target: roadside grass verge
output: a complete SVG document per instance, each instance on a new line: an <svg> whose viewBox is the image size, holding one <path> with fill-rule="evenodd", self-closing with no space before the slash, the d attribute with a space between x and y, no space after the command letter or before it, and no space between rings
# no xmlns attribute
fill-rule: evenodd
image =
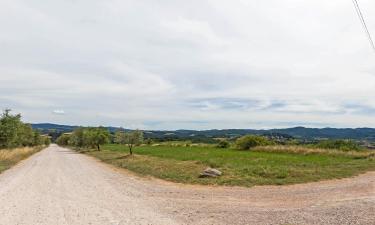
<svg viewBox="0 0 375 225"><path fill-rule="evenodd" d="M373 152L361 152L357 154L350 152L341 153L329 150L318 150L290 148L278 146L271 148L257 148L252 151L242 151L230 149L222 149L210 147L200 147L160 146L142 146L135 148L133 156L129 156L127 148L119 145L112 144L103 146L103 151L87 151L85 153L93 156L107 163L124 168L144 176L152 176L170 181L182 183L239 186L270 185L278 185L302 183L329 179L349 177L360 174L366 171L371 171L375 170L375 158ZM211 167L216 168L222 171L223 175L217 178L199 178L199 173L203 171L207 167Z"/></svg>
<svg viewBox="0 0 375 225"><path fill-rule="evenodd" d="M43 149L43 147L39 146L37 147L27 147L11 149L0 149L0 173L7 169L8 169L20 161Z"/></svg>

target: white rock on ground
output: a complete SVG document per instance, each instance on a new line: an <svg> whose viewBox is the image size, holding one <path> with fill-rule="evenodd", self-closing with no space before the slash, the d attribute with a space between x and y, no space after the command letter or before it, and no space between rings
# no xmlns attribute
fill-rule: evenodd
<svg viewBox="0 0 375 225"><path fill-rule="evenodd" d="M222 172L216 169L212 168L207 168L198 176L202 178L207 177L217 177L222 175Z"/></svg>

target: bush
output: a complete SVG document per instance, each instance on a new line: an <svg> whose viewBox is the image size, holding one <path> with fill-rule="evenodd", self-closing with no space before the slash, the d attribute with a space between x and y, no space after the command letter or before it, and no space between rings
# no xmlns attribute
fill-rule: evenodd
<svg viewBox="0 0 375 225"><path fill-rule="evenodd" d="M51 140L50 137L43 137L44 141L43 139L44 145L49 146L51 144Z"/></svg>
<svg viewBox="0 0 375 225"><path fill-rule="evenodd" d="M148 138L149 139L146 139L144 143L147 145L151 145L153 143L152 139Z"/></svg>
<svg viewBox="0 0 375 225"><path fill-rule="evenodd" d="M218 148L229 148L230 144L228 141L224 140L220 140L220 141L217 145Z"/></svg>
<svg viewBox="0 0 375 225"><path fill-rule="evenodd" d="M3 113L0 117L0 148L13 148L25 146L35 146L44 144L44 141L39 133L39 132L33 130L30 124L27 124L21 121L21 114L14 115L10 114L11 110L7 109Z"/></svg>
<svg viewBox="0 0 375 225"><path fill-rule="evenodd" d="M247 135L242 137L241 137L236 140L236 147L239 149L244 150L248 150L257 146L263 146L270 145L273 143L266 138L266 137L251 135Z"/></svg>
<svg viewBox="0 0 375 225"><path fill-rule="evenodd" d="M61 146L65 146L69 145L71 134L69 134L65 133L67 134L62 134L61 136L57 138L56 143Z"/></svg>
<svg viewBox="0 0 375 225"><path fill-rule="evenodd" d="M362 150L362 149L358 144L353 141L349 140L323 140L325 141L321 141L315 145L315 147L327 149L336 149L345 151L356 150L354 151Z"/></svg>

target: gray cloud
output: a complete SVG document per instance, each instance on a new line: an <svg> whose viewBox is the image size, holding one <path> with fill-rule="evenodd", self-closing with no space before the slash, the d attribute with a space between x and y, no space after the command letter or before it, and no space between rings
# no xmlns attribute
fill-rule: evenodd
<svg viewBox="0 0 375 225"><path fill-rule="evenodd" d="M374 55L371 51L350 1L307 1L287 0L253 1L195 0L182 3L178 1L119 0L99 1L84 0L52 2L37 0L2 0L0 4L0 106L21 112L27 122L49 122L84 125L108 125L157 129L253 128L290 126L303 124L321 126L329 125L340 127L375 126L374 115L375 101L372 95L375 85ZM375 3L363 0L362 5L371 31L375 34L375 20L371 19L375 13ZM70 112L62 117L50 112L58 108Z"/></svg>

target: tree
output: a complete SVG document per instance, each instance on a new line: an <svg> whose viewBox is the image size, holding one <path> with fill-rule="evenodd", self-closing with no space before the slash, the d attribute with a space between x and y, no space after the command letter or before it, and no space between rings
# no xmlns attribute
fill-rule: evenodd
<svg viewBox="0 0 375 225"><path fill-rule="evenodd" d="M96 147L99 152L100 150L100 145L102 145L108 143L109 141L110 134L108 130L102 127L97 127L99 128L88 128L84 133L84 142L88 145L93 146L91 147Z"/></svg>
<svg viewBox="0 0 375 225"><path fill-rule="evenodd" d="M137 130L130 132L118 131L116 132L114 141L119 144L127 145L128 146L130 155L134 154L133 153L133 150L132 152L134 146L139 145L143 142L143 132L139 130Z"/></svg>
<svg viewBox="0 0 375 225"><path fill-rule="evenodd" d="M65 146L69 145L69 142L71 134L65 133L63 133L63 134L59 136L56 140L56 142L58 145Z"/></svg>
<svg viewBox="0 0 375 225"><path fill-rule="evenodd" d="M34 140L33 138L34 144L35 146L42 145L44 144L44 140L43 139L38 131L34 131Z"/></svg>
<svg viewBox="0 0 375 225"><path fill-rule="evenodd" d="M0 119L0 147L3 148L8 148L17 147L19 144L19 140L17 136L19 127L20 127L21 121L21 117L19 114L15 115L11 115L9 109L6 109L3 113Z"/></svg>
<svg viewBox="0 0 375 225"><path fill-rule="evenodd" d="M35 142L35 134L31 126L32 125L26 124L22 124L19 128L19 132L18 136L19 142L20 142L22 146L34 146L38 144L36 143Z"/></svg>
<svg viewBox="0 0 375 225"><path fill-rule="evenodd" d="M51 137L49 136L44 136L43 139L44 145L49 146L51 143Z"/></svg>
<svg viewBox="0 0 375 225"><path fill-rule="evenodd" d="M103 127L92 127L90 128L78 128L73 131L73 133L69 134L63 134L56 140L57 144L62 145L68 145L77 147L81 148L82 147L88 147L95 148L99 151L101 150L100 146L109 142L110 138L110 135L109 130Z"/></svg>
<svg viewBox="0 0 375 225"><path fill-rule="evenodd" d="M69 143L69 144L80 148L84 146L85 144L85 129L83 128L78 128L74 130L70 138Z"/></svg>
<svg viewBox="0 0 375 225"><path fill-rule="evenodd" d="M26 124L21 121L21 114L12 115L10 109L6 109L0 117L0 148L13 148L23 146L31 146L42 145L41 137L38 132L33 130L30 124Z"/></svg>

